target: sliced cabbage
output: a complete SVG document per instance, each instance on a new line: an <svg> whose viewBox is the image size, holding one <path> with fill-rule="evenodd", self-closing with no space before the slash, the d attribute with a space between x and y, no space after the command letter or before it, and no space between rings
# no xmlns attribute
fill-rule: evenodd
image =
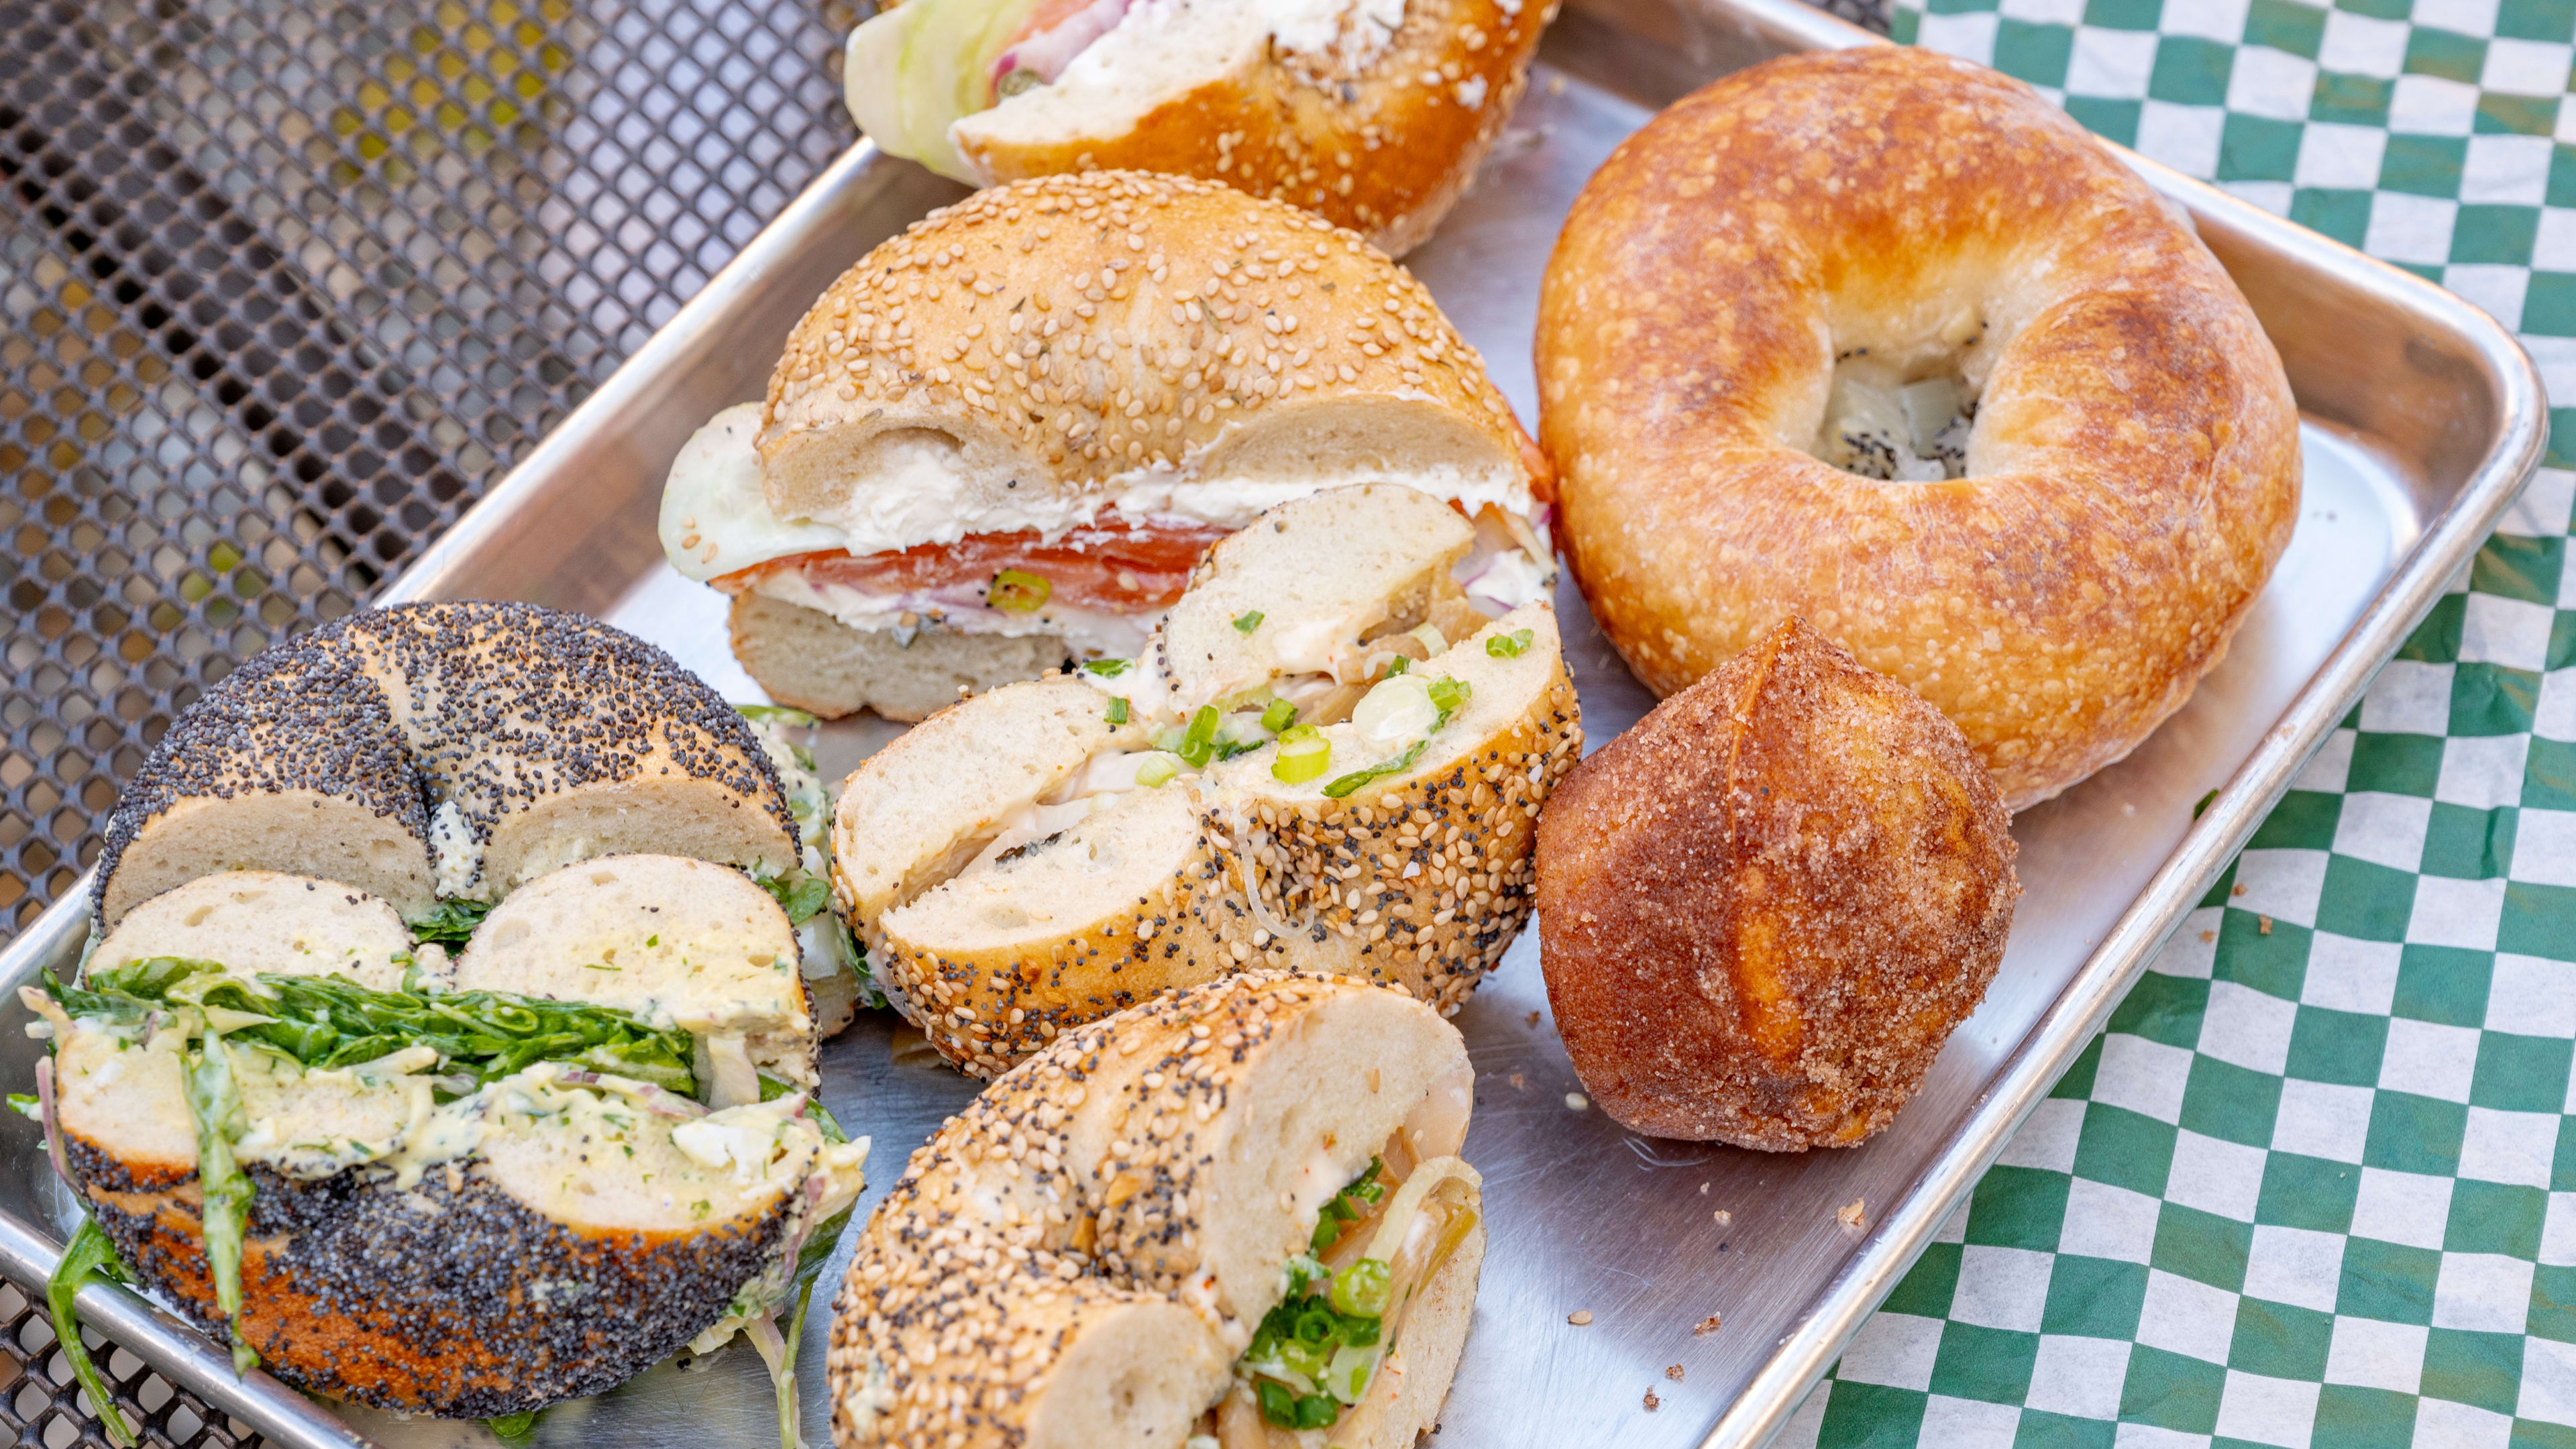
<svg viewBox="0 0 2576 1449"><path fill-rule="evenodd" d="M915 160L943 175L970 185L987 180L956 148L949 133L956 120L994 105L991 68L1040 0L910 0L863 23L852 32L845 54L845 102L861 129L885 152Z"/></svg>

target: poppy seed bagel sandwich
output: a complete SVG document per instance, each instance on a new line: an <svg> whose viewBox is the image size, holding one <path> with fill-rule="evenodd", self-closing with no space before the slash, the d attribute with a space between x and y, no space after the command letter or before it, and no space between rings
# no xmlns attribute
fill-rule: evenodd
<svg viewBox="0 0 2576 1449"><path fill-rule="evenodd" d="M1459 1006L1527 920L1537 810L1580 750L1580 716L1550 607L1530 603L1490 620L1459 591L1450 567L1472 531L1439 501L1389 484L1322 492L1281 505L1215 547L1141 659L1096 661L1068 675L1012 685L960 702L872 754L845 783L832 828L835 896L887 996L947 1059L974 1075L994 1076L1068 1029L1166 991L1255 966L1332 972L1392 984L1446 1011Z"/></svg>
<svg viewBox="0 0 2576 1449"><path fill-rule="evenodd" d="M682 448L662 496L661 541L675 570L730 595L734 652L774 699L830 717L866 708L914 721L958 697L1075 661L1136 656L1210 544L1283 501L1357 483L1399 483L1437 498L1471 526L1474 543L1456 560L1462 590L1506 607L1547 597L1549 470L1481 364L1418 282L1350 231L1209 182L1130 172L1099 172L999 186L936 213L875 249L825 291L792 332L762 403L723 411Z"/></svg>
<svg viewBox="0 0 2576 1449"><path fill-rule="evenodd" d="M844 1449L924 1445L1056 1449L1201 1443L1256 1449L1324 1443L1355 1449L1405 1449L1433 1424L1465 1348L1485 1243L1480 1178L1458 1155L1467 1136L1474 1078L1462 1038L1430 1008L1393 991L1345 979L1258 970L1185 990L1076 1029L1005 1075L923 1146L863 1230L836 1304L828 1359L835 1440Z"/></svg>
<svg viewBox="0 0 2576 1449"><path fill-rule="evenodd" d="M1198 176L1312 210L1399 256L1429 235L1466 185L1518 100L1540 35L1557 7L1523 0L1273 0L906 0L886 6L852 33L845 56L844 91L852 116L880 148L972 185L1117 167Z"/></svg>
<svg viewBox="0 0 2576 1449"><path fill-rule="evenodd" d="M456 1417L505 1416L611 1387L690 1343L709 1349L742 1327L773 1339L770 1315L818 1265L860 1190L866 1142L849 1143L813 1099L815 1040L797 973L797 939L777 901L740 871L682 858L621 854L572 864L513 891L452 962L436 946L387 953L402 929L390 904L338 883L261 870L201 876L133 910L100 942L81 978L22 990L52 1048L37 1078L53 1160L109 1244L139 1278L253 1363L300 1389L388 1410Z"/></svg>
<svg viewBox="0 0 2576 1449"><path fill-rule="evenodd" d="M772 874L798 867L798 831L776 773L747 724L714 692L661 651L598 621L521 603L414 604L357 613L254 656L178 717L127 789L110 821L94 899L100 929L113 928L138 905L194 878L225 871L276 870L347 883L379 898L416 926L451 901L490 903L520 883L582 858L633 850L688 856Z"/></svg>

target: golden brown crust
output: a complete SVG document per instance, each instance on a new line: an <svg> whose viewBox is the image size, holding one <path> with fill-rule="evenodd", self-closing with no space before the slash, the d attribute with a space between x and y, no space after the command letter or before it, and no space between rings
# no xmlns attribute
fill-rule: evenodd
<svg viewBox="0 0 2576 1449"><path fill-rule="evenodd" d="M772 376L759 444L774 506L794 517L841 501L780 497L780 478L804 448L850 448L861 435L933 427L1022 456L1020 485L1083 493L1137 467L1183 465L1281 411L1361 399L1441 419L1500 465L1521 465L1542 499L1550 493L1543 461L1471 349L1447 322L1425 288L1359 237L1284 203L1253 199L1216 183L1132 171L1048 176L986 190L928 216L845 272L798 323Z"/></svg>
<svg viewBox="0 0 2576 1449"><path fill-rule="evenodd" d="M1544 973L1560 1032L1585 1087L1613 1118L1640 1132L1774 1150L1853 1145L1885 1126L1914 1093L1950 1031L1973 1011L2000 962L2018 889L2008 818L1994 785L1957 729L1909 689L1859 666L1844 649L1794 618L1655 710L1572 772L1539 824L1537 887Z"/></svg>
<svg viewBox="0 0 2576 1449"><path fill-rule="evenodd" d="M1120 135L1077 134L1047 145L1017 144L978 137L969 123L957 138L961 151L998 181L1109 168L1188 175L1225 183L1250 194L1299 206L1361 233L1390 255L1400 256L1427 238L1465 188L1525 88L1528 64L1557 5L1489 0L1412 0L1388 50L1348 83L1317 84L1271 44L1248 63L1154 109Z"/></svg>
<svg viewBox="0 0 2576 1449"><path fill-rule="evenodd" d="M2227 274L2133 172L2019 81L1908 47L1875 47L1779 60L1725 78L1675 105L1622 145L1578 199L1545 279L1537 348L1544 444L1564 475L1559 539L1600 623L1644 682L1667 694L1700 677L1790 614L1803 615L1870 665L1918 689L1961 726L2016 809L2051 795L2133 749L2217 661L2290 536L2300 487L2296 410L2277 356ZM1987 317L2012 319L1969 444L1970 478L1946 483L1888 485L1845 474L1783 441L1817 425L1837 327L1860 315L1892 317L1942 289L1982 296Z"/></svg>

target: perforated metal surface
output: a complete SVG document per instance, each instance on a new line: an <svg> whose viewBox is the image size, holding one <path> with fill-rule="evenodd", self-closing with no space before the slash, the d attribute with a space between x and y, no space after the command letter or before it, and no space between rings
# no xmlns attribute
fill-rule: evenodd
<svg viewBox="0 0 2576 1449"><path fill-rule="evenodd" d="M437 0L397 7L304 0L0 0L0 575L9 633L0 679L0 942L15 934L95 859L104 814L177 710L268 642L345 613L380 587L662 323L854 136L838 101L839 42L860 11L856 0ZM40 1305L0 1284L0 1420L23 1446L105 1443L76 1402ZM226 1445L256 1442L116 1349L99 1357L159 1444ZM1828 11L1885 30L1883 0L1820 0Z"/></svg>

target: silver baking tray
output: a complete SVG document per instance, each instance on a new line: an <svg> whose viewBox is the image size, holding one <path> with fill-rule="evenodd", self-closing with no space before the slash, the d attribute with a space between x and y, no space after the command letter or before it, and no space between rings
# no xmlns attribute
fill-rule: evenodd
<svg viewBox="0 0 2576 1449"><path fill-rule="evenodd" d="M1449 1445L1759 1445L1786 1424L1850 1335L1960 1206L1968 1191L2512 502L2540 458L2546 410L2534 369L2504 329L2441 290L2148 162L2134 164L2190 213L2279 346L2306 418L2306 496L2292 543L2225 663L2135 756L2015 821L2024 893L2000 976L1896 1125L1863 1148L1790 1157L1637 1137L1587 1107L1547 1015L1535 933L1526 934L1458 1018L1480 1072L1470 1156L1484 1171L1492 1237L1473 1334L1437 1439ZM815 295L869 247L959 190L862 143L832 167L389 592L390 599L518 598L599 614L663 645L737 698L758 697L727 651L718 598L670 572L655 543L655 505L667 464L696 425L726 404L759 397L787 330ZM1532 89L1473 192L1412 262L1528 422L1536 418L1530 347L1541 269L1573 195L1613 146L1657 108L1713 76L1783 52L1874 43L1869 35L1787 0L1572 0L1549 36ZM94 1286L80 1301L93 1323L282 1445L485 1443L481 1426L332 1413L260 1374L236 1382L224 1358L162 1309L123 1289ZM758 1449L776 1442L766 1380L748 1349L731 1349L544 1416L542 1442ZM944 1070L894 1060L899 1023L878 1013L826 1049L825 1099L843 1122L875 1139L871 1204L972 1084ZM0 1116L0 1273L30 1284L49 1273L70 1212L31 1123ZM1649 706L1568 586L1558 598L1593 745L1627 727ZM71 961L86 929L78 897L53 908L0 958L0 987ZM828 1437L821 1373L827 1314L816 1312L800 1346L809 1440ZM873 720L827 727L817 752L835 777L894 732ZM0 1010L0 1080L22 1085L34 1065L13 990ZM1857 1199L1863 1227L1837 1217Z"/></svg>

